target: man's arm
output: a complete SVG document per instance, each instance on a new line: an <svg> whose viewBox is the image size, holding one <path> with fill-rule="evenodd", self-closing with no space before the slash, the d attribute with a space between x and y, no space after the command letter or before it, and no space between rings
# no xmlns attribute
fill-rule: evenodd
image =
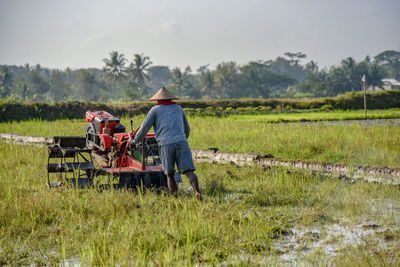
<svg viewBox="0 0 400 267"><path fill-rule="evenodd" d="M151 109L149 113L147 115L145 119L135 137L133 141L135 144L143 140L145 137L147 133L154 124L155 120L155 110L153 109Z"/></svg>
<svg viewBox="0 0 400 267"><path fill-rule="evenodd" d="M183 110L182 109L183 119L184 131L187 139L188 139L190 132L190 127L186 116Z"/></svg>

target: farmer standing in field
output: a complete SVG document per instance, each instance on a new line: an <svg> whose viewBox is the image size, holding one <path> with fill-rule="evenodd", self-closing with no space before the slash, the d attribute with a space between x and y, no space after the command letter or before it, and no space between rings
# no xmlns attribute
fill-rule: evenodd
<svg viewBox="0 0 400 267"><path fill-rule="evenodd" d="M180 173L186 174L195 192L196 198L201 200L202 196L199 189L198 176L194 173L195 169L190 148L187 139L189 137L190 129L188 122L183 109L172 100L179 99L163 87L152 97L148 100L153 101L158 101L158 105L154 106L147 115L132 143L135 144L141 142L145 137L150 129L153 125L157 142L159 146L160 157L164 171L167 176L168 186L171 193L176 196L178 189L174 176L175 172L175 163Z"/></svg>

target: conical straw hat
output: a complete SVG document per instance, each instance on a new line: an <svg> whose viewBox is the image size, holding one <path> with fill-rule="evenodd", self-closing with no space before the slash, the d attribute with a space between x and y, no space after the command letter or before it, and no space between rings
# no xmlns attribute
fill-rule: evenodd
<svg viewBox="0 0 400 267"><path fill-rule="evenodd" d="M149 101L166 100L168 100L179 99L175 96L164 87L162 87L154 96L149 99Z"/></svg>

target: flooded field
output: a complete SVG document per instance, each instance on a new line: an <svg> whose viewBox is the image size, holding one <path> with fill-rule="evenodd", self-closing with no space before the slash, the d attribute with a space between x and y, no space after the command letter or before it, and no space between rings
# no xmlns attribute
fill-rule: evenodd
<svg viewBox="0 0 400 267"><path fill-rule="evenodd" d="M373 200L369 200L370 210L358 219L343 219L335 221L331 224L313 226L309 227L296 227L292 228L275 243L279 258L292 265L302 262L318 253L324 254L328 260L335 257L343 251L353 249L359 247L364 247L367 253L371 255L378 254L387 251L396 251L400 246L400 202L389 199L377 199ZM398 259L393 259L392 263L396 263Z"/></svg>

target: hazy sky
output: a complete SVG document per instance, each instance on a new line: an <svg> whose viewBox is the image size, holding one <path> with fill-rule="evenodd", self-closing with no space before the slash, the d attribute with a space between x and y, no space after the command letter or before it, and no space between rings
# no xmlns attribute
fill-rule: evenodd
<svg viewBox="0 0 400 267"><path fill-rule="evenodd" d="M394 0L251 0L111 0L0 0L0 64L11 64L22 65L26 63L58 68L103 67L102 59L108 56L110 51L115 50L124 54L130 62L135 53L145 53L155 65L167 65L171 67L190 65L194 71L199 65L211 64L212 68L219 62L232 60L242 64L252 60L264 60L273 59L288 51L305 53L308 60L316 60L321 67L339 64L341 59L351 56L360 61L367 55L373 56L387 49L400 50L400 0Z"/></svg>

